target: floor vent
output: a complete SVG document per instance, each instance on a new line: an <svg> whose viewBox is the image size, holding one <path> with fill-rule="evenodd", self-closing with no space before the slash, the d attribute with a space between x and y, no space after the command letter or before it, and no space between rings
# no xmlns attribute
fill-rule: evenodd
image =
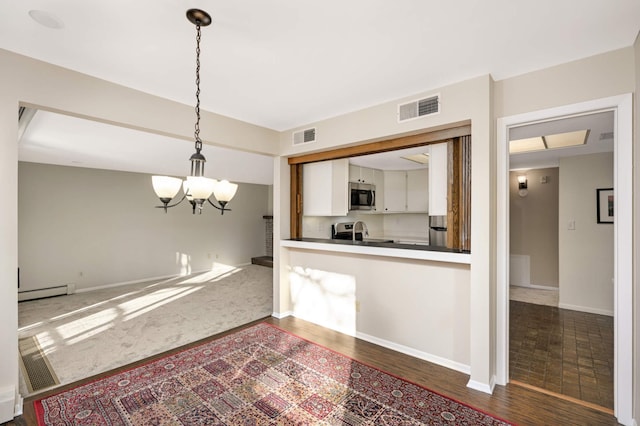
<svg viewBox="0 0 640 426"><path fill-rule="evenodd" d="M75 291L75 285L70 283L69 285L59 286L41 289L24 291L18 293L18 302L63 295L73 294Z"/></svg>
<svg viewBox="0 0 640 426"><path fill-rule="evenodd" d="M316 142L316 128L310 128L304 130L298 131L293 133L293 145L297 145L307 143Z"/></svg>
<svg viewBox="0 0 640 426"><path fill-rule="evenodd" d="M45 354L40 346L36 336L19 339L19 346L20 360L22 365L25 381L30 392L33 392L55 386L60 383Z"/></svg>
<svg viewBox="0 0 640 426"><path fill-rule="evenodd" d="M430 97L416 100L403 104L398 104L398 121L401 122L418 118L439 113L440 111L440 99L438 94Z"/></svg>

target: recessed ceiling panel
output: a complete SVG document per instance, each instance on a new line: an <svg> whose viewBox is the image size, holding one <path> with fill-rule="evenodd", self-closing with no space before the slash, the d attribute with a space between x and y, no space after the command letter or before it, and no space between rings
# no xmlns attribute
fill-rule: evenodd
<svg viewBox="0 0 640 426"><path fill-rule="evenodd" d="M579 130L581 131L570 132L551 135L545 136L545 141L548 149L563 148L582 145L586 144L589 130Z"/></svg>
<svg viewBox="0 0 640 426"><path fill-rule="evenodd" d="M529 138L509 141L509 150L510 154L536 151L545 150L545 145L542 137L536 137L534 138Z"/></svg>

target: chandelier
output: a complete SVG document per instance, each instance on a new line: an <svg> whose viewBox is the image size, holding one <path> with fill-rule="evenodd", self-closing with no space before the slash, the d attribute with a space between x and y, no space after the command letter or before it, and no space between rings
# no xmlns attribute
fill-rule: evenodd
<svg viewBox="0 0 640 426"><path fill-rule="evenodd" d="M210 16L207 12L197 9L189 9L186 13L187 19L196 26L196 104L195 108L196 116L195 130L194 135L196 152L190 157L191 167L191 173L184 181L178 178L166 176L152 176L152 184L155 192L163 205L155 207L163 208L166 214L168 208L176 206L186 199L190 202L194 215L197 209L199 215L207 202L224 214L224 210L231 211L225 207L236 193L238 186L225 180L219 181L205 177L204 172L205 157L201 154L202 144L200 137L200 54L201 26L209 26L212 21ZM169 204L180 190L182 187L184 195L177 203ZM218 202L219 206L210 200L212 194Z"/></svg>

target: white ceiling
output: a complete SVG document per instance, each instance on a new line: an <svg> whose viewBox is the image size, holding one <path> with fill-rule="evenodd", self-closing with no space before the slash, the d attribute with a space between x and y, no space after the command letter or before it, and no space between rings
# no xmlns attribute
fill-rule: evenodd
<svg viewBox="0 0 640 426"><path fill-rule="evenodd" d="M539 0L535 1L491 0L426 1L422 0L335 0L313 1L287 0L270 1L258 0L229 1L121 0L17 0L0 2L0 47L18 53L187 104L194 104L195 28L185 17L186 8L197 7L210 12L215 24L202 29L202 108L276 130L286 130L323 119L489 73L497 80L631 45L640 29L640 2L636 0L591 1L577 0ZM38 24L29 16L29 10L43 10L58 20L62 28L54 29Z"/></svg>
<svg viewBox="0 0 640 426"><path fill-rule="evenodd" d="M202 29L202 109L277 130L287 130L344 113L489 73L497 80L632 45L640 27L640 1L539 0L531 2L460 0L455 2L360 0L343 1L255 0L234 1L102 0L24 0L0 2L0 47L15 52L192 106L195 99L195 28L185 17L186 8L197 7L210 12L215 23ZM20 146L20 160L177 175L186 175L192 144L165 138L166 151L148 149L143 141L151 135L124 129L108 129L103 125L69 117L55 117L40 111ZM254 176L259 164L267 164L264 175L272 173L271 159L205 145L203 152L208 158L208 172L240 182L264 183L264 176ZM44 11L57 29L41 25L29 15L30 10ZM85 135L70 146L69 138L75 134ZM130 164L132 158L138 158L140 164ZM147 168L155 160L155 171Z"/></svg>

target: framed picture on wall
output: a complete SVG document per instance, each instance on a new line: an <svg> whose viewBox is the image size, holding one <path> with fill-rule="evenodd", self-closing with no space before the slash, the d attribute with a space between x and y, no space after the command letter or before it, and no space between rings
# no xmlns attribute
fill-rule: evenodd
<svg viewBox="0 0 640 426"><path fill-rule="evenodd" d="M600 189L597 189L597 224L605 223L604 224L608 223L612 224L614 221L614 192L613 188L604 188Z"/></svg>

